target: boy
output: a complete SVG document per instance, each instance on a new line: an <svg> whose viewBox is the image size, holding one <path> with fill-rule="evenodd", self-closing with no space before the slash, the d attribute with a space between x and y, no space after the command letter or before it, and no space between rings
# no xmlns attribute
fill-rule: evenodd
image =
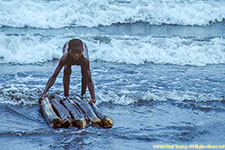
<svg viewBox="0 0 225 150"><path fill-rule="evenodd" d="M87 85L91 96L91 98L90 102L96 102L95 97L94 89L94 85L91 76L90 68L90 64L88 55L88 51L87 47L85 43L79 39L73 39L64 44L63 49L63 56L62 56L58 65L53 74L49 79L46 85L46 87L43 93L41 98L38 100L42 101L46 96L46 94L51 86L53 85L59 73L64 66L63 82L64 88L64 96L67 98L69 95L69 87L71 71L71 66L73 65L77 65L81 66L82 82L82 86L81 93L82 99L86 91Z"/></svg>

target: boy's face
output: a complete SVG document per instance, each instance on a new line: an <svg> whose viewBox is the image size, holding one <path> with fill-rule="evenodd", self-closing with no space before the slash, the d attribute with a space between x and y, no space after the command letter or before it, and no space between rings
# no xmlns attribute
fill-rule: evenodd
<svg viewBox="0 0 225 150"><path fill-rule="evenodd" d="M71 49L69 50L69 54L74 60L78 60L82 55L82 51L79 49L73 50L75 49Z"/></svg>

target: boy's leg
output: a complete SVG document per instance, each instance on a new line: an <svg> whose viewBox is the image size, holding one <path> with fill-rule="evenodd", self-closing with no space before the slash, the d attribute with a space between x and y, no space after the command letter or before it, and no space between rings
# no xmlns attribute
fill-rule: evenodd
<svg viewBox="0 0 225 150"><path fill-rule="evenodd" d="M71 66L69 65L65 65L64 68L63 80L64 90L64 96L67 97L69 96L69 88L70 80L71 70Z"/></svg>

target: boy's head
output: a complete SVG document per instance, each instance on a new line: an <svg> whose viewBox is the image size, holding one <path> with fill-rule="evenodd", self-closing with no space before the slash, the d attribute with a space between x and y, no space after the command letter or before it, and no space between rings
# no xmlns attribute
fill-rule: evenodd
<svg viewBox="0 0 225 150"><path fill-rule="evenodd" d="M83 46L83 42L81 40L77 39L73 39L69 41L69 45L68 52L71 57L75 60L77 60L82 56Z"/></svg>

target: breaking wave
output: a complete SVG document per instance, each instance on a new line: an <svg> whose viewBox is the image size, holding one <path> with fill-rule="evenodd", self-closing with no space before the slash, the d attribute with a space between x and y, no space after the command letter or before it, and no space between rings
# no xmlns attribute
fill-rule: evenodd
<svg viewBox="0 0 225 150"><path fill-rule="evenodd" d="M69 0L56 0L58 1L46 0L37 1L35 0L30 1L14 0L8 1L0 1L0 26L16 27L49 28L55 28L72 27L83 26L88 27L107 26L119 23L129 23L142 22L156 25L167 24L190 25L206 25L217 22L222 22L225 18L225 1L221 0L180 0L133 0L135 1L127 0L100 0L102 1L94 0L90 1L86 0L73 0L72 2Z"/></svg>

